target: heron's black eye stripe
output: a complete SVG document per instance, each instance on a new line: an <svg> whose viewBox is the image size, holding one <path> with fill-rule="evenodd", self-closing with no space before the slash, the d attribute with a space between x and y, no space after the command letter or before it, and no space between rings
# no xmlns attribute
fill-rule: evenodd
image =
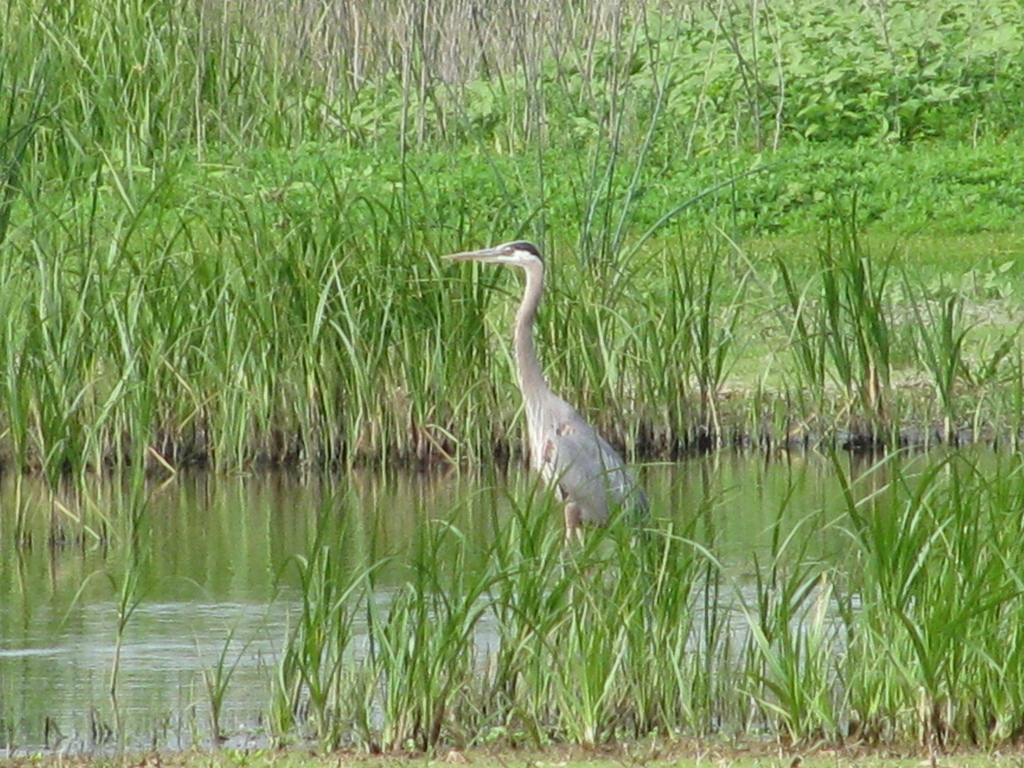
<svg viewBox="0 0 1024 768"><path fill-rule="evenodd" d="M543 261L543 258L538 248L528 241L517 241L510 244L510 247L516 250L523 251L532 255Z"/></svg>

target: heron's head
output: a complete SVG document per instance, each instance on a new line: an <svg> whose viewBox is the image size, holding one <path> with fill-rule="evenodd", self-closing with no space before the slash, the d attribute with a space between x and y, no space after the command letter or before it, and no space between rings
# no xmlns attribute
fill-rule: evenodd
<svg viewBox="0 0 1024 768"><path fill-rule="evenodd" d="M514 241L483 250L463 252L449 255L444 258L454 261L479 261L485 263L490 263L524 267L534 264L543 265L543 259L537 247L527 241Z"/></svg>

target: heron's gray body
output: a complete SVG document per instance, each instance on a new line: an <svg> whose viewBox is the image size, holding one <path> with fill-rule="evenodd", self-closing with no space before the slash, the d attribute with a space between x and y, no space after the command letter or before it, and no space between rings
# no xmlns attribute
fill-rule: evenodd
<svg viewBox="0 0 1024 768"><path fill-rule="evenodd" d="M602 525L609 519L611 512L629 502L643 504L642 495L615 449L590 426L576 410L564 400L549 392L544 408L534 408L528 403L526 407L531 466L556 492L559 499L567 503L574 503L579 509L579 523Z"/></svg>
<svg viewBox="0 0 1024 768"><path fill-rule="evenodd" d="M514 329L514 343L519 384L524 399L531 466L564 502L567 534L583 524L602 525L607 522L613 510L628 506L633 512L646 513L646 499L615 449L589 425L576 409L552 391L542 373L533 343L532 327L543 291L544 265L538 250L531 244L519 241L480 251L455 254L449 257L456 260L477 260L520 267L526 275L523 299L517 312Z"/></svg>

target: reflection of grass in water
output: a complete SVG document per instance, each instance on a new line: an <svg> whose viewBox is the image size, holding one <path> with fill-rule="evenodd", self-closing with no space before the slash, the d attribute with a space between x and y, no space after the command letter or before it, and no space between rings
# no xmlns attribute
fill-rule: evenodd
<svg viewBox="0 0 1024 768"><path fill-rule="evenodd" d="M348 607L324 615L311 580L298 627L316 615L299 653L287 652L285 666L299 683L290 703L309 701L307 727L327 745L355 742L368 749L430 749L440 744L466 745L494 739L537 746L561 742L596 744L654 733L704 735L722 731L766 731L797 742L853 738L884 742L918 741L930 747L957 744L1000 744L1012 739L1024 706L1021 652L1023 562L1016 544L1024 501L1020 458L1003 457L987 468L960 452L936 461L908 463L891 456L854 477L837 462L847 508L828 525L850 542L838 562L824 562L810 553L819 534L815 514L794 525L783 500L770 552L744 566L751 578L734 585L730 572L684 528L658 528L642 545L625 525L591 532L583 544L566 549L549 520L532 502L494 532L485 567L464 567L475 558L467 539L451 525L425 524L419 545L407 555L408 575L391 600L361 610L359 592L371 587L364 574L338 581L336 596L348 590ZM356 652L351 622L366 609L368 652ZM331 705L312 707L322 694L306 687L326 681ZM317 556L340 567L331 549Z"/></svg>

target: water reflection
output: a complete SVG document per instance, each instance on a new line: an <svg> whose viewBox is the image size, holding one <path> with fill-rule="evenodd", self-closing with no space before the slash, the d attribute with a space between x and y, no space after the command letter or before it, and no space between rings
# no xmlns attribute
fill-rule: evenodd
<svg viewBox="0 0 1024 768"><path fill-rule="evenodd" d="M180 748L210 742L210 698L205 683L221 661L232 673L221 724L235 741L261 740L273 669L298 597L292 558L308 552L318 533L338 548L355 569L390 555L389 567L379 573L384 587L402 578L405 558L425 525L439 518L459 528L482 558L496 527L506 522L514 505L528 505L560 527L561 514L528 474L516 471L508 476L449 473L440 475L355 473L333 477L278 473L235 478L199 473L150 487L142 514L132 523L127 488L112 480L98 481L84 491L48 491L24 478L4 478L0 492L0 744L19 749L57 748L78 751L98 746L115 733L132 745ZM643 472L655 519L681 527L742 573L754 554L771 548L774 531L800 524L811 532L811 555L829 559L843 544L829 523L842 513L839 486L829 460L808 455L767 462L727 453L679 464L648 466ZM119 611L130 605L117 653ZM109 692L115 658L119 667L115 702Z"/></svg>

